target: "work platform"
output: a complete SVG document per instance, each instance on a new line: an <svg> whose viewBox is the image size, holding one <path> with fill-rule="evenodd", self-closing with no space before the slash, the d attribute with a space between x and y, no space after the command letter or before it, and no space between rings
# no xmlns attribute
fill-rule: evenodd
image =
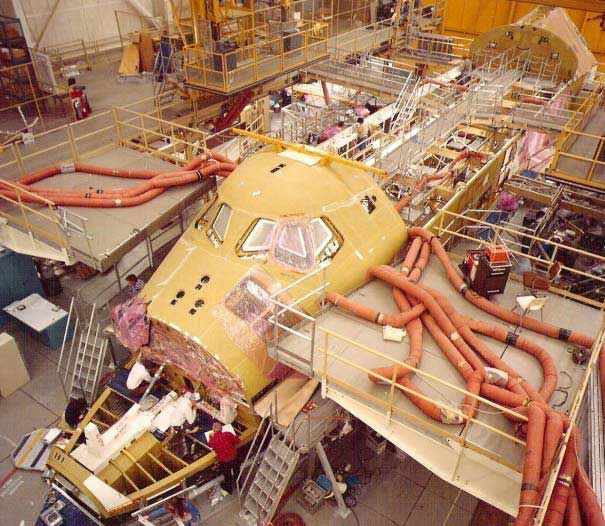
<svg viewBox="0 0 605 526"><path fill-rule="evenodd" d="M182 215L186 208L200 201L215 186L214 179L208 179L200 183L170 188L154 199L136 207L120 208L102 208L60 207L55 211L57 218L65 228L70 251L73 257L102 272L111 268L129 251L172 222L182 220ZM178 168L174 164L129 148L117 147L111 150L89 157L86 164L125 169L141 169L173 171ZM61 189L110 189L127 188L141 184L140 180L116 178L75 172L58 175L33 185ZM49 221L46 217L33 211L45 211L47 207L31 205L31 211L23 207L20 213L32 229L49 229ZM17 208L4 201L0 201L0 211L14 214Z"/></svg>
<svg viewBox="0 0 605 526"><path fill-rule="evenodd" d="M605 129L605 110L600 108L595 110L576 131L566 131L566 140L562 142L562 151L559 152L552 165L554 172L567 180L584 184L602 189L605 189L605 168L603 144Z"/></svg>
<svg viewBox="0 0 605 526"><path fill-rule="evenodd" d="M294 334L284 335L275 351L280 360L305 373L309 372L308 362L312 361L313 375L322 381L325 394L443 479L515 517L517 512L524 452L524 446L515 439L512 426L497 408L481 402L476 420L466 426L437 423L426 416L399 391L388 386L371 383L366 370L392 365L391 359L402 361L408 356L409 344L407 337L400 343L384 340L382 327L359 319L337 308L330 308L316 319L298 330L313 341L315 345ZM464 395L442 381L461 389L467 386L425 329L423 343L424 354L419 369L428 376L416 373L412 380L430 399L455 409L459 407ZM559 374L558 390L554 394L550 403L562 412L569 411L586 370L572 361L568 344L522 329L516 331L546 348L556 362ZM601 324L601 314L598 310L548 293L544 316L545 321L594 336ZM438 261L433 258L420 281L446 294L459 312L477 319L494 323L503 323L473 306L451 287ZM538 362L527 354L496 341L480 337L535 387L541 386L542 373ZM381 312L397 312L390 287L375 279L348 296ZM516 296L523 293L522 283L509 281L505 294L491 298L498 304L512 309L516 304ZM390 400L394 403L389 414Z"/></svg>
<svg viewBox="0 0 605 526"><path fill-rule="evenodd" d="M224 136L210 136L205 131L162 119L163 111L187 111L189 106L181 107L179 103L153 106L155 110L149 111L150 99L144 99L133 105L97 113L88 118L38 135L35 145L13 145L0 154L0 166L3 184L17 193L16 201L0 194L0 243L17 252L60 261L70 264L80 261L101 272L114 267L119 281L119 272L130 273L146 257L149 261L145 268L154 266L153 253L180 232L195 206L203 203L202 197L215 187L214 180L169 189L155 199L137 207L100 209L56 206L49 200L43 205L19 201L28 190L13 183L20 178L47 167L81 162L87 164L126 169L147 169L159 172L176 170L204 150L222 144ZM56 175L34 185L42 187L92 190L129 188L143 181L78 173ZM138 244L144 253L134 266L118 269L118 262ZM133 107L144 109L145 113L138 112ZM185 113L192 118L197 114L193 113Z"/></svg>

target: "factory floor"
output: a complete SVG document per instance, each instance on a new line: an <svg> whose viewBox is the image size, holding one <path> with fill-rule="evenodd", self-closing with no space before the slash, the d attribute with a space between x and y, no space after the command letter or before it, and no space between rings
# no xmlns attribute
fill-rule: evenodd
<svg viewBox="0 0 605 526"><path fill-rule="evenodd" d="M115 106L127 105L153 95L153 84L149 78L123 81L119 79L117 74L120 61L120 54L118 50L100 58L92 66L90 71L83 67L79 68L80 76L76 78L76 84L86 86L85 90L92 112L92 116L110 109ZM34 133L38 134L65 124L73 120L73 116L68 99L64 99L63 104L58 102L47 108L41 104L42 118L34 127ZM4 130L15 130L23 128L23 122L17 111L5 111L0 114ZM35 105L31 104L22 104L22 109L29 123L37 116ZM57 76L57 82L59 86L67 90L67 81Z"/></svg>
<svg viewBox="0 0 605 526"><path fill-rule="evenodd" d="M15 337L23 354L31 377L30 382L10 396L0 400L0 524L7 526L32 526L37 518L47 488L38 472L14 470L10 454L25 432L50 426L58 422L66 404L57 367L59 352L50 350L15 322L11 321L0 326L0 332L7 332ZM383 455L376 457L372 480L358 492L358 503L354 510L361 525L385 526L403 525L414 526L465 526L470 524L478 500L443 481L409 457L400 458L388 449ZM299 513L310 526L354 526L358 524L353 513L346 520L338 517L329 503L324 504L314 515L307 514L297 503L293 495L281 511ZM219 512L203 519L201 526L232 526L239 509L237 498L231 497L229 501L223 503Z"/></svg>

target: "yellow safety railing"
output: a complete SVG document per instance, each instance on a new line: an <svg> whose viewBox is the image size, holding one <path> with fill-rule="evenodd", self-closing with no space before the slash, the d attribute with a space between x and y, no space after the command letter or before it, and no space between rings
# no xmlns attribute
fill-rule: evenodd
<svg viewBox="0 0 605 526"><path fill-rule="evenodd" d="M34 195L25 188L15 184L16 180L34 171L56 165L78 162L114 149L119 145L137 149L176 164L184 164L188 158L207 146L205 132L166 120L159 116L173 104L159 107L155 97L149 97L124 108L92 114L89 118L35 134L35 144L12 143L0 152L0 189L12 194L7 196L0 193L0 215L9 226L28 234L32 241L38 240L60 249L67 249L71 246L67 232L82 234L90 250L90 238L86 228L86 220L64 208L59 209L49 200L37 198L37 203L26 203L23 196ZM183 109L181 104L174 103L175 109ZM138 108L145 111L136 111L129 108ZM167 143L161 140L168 139Z"/></svg>
<svg viewBox="0 0 605 526"><path fill-rule="evenodd" d="M597 286L605 287L605 277L577 269L561 263L558 257L560 252L566 252L578 257L587 258L597 264L605 265L605 257L577 248L540 237L525 231L521 231L505 224L492 224L464 213L460 214L443 208L438 215L438 220L431 225L432 231L452 247L459 241L464 241L486 246L496 243L501 240L504 233L509 235L506 242L507 250L517 258L525 258L538 268L548 270L557 262L561 265L561 270L573 277L583 280L593 280ZM549 291L599 309L605 309L605 302L600 302L569 291L561 285L551 285ZM539 257L522 251L526 243L553 246L552 253L546 257ZM476 230L492 231L491 240L481 239L468 234L466 230ZM519 237L522 241L513 241Z"/></svg>
<svg viewBox="0 0 605 526"><path fill-rule="evenodd" d="M228 93L296 69L327 56L328 52L328 26L324 23L305 21L296 31L286 35L270 36L267 30L265 39L253 39L251 44L223 52L206 49L195 44L186 46L184 50L185 61L184 65L187 83L202 88L222 93ZM256 32L264 30L261 28L254 28Z"/></svg>
<svg viewBox="0 0 605 526"><path fill-rule="evenodd" d="M0 180L0 217L4 218L8 224L17 225L34 239L40 239L66 251L70 247L67 235L56 212L54 203L33 193L14 183L4 180ZM27 196L38 199L39 204L31 204L26 201ZM10 193L15 195L4 195Z"/></svg>
<svg viewBox="0 0 605 526"><path fill-rule="evenodd" d="M426 372L327 328L318 326L316 357L318 362L314 365L314 373L320 379L324 396L329 396L331 390L354 396L373 406L377 406L387 424L396 423L406 426L412 423L423 431L457 443L463 448L468 448L514 471L521 472L521 466L497 453L468 440L468 428L472 425L477 425L489 434L496 435L514 444L525 445L523 440L476 417L469 417L451 404L443 402L397 383L396 372L404 369L414 373L424 384L441 391L446 390L452 394L442 396L449 401L454 394L461 398L466 396L471 397L488 406L492 412L518 417L519 415L510 409L447 381L433 374ZM451 431L444 425L421 415L418 410L408 409L400 403L399 394L408 395L434 404L444 411L460 418L465 429L461 434L457 428ZM359 373L366 377L365 381L371 386L370 376L387 387L384 397L379 397L360 386ZM383 367L393 366L393 374L387 378L360 364L366 362L376 362L379 358ZM355 360L343 356L343 348L354 349ZM357 378L355 383L346 380L346 376ZM353 376L346 372L354 371Z"/></svg>
<svg viewBox="0 0 605 526"><path fill-rule="evenodd" d="M589 95L583 98L560 134L555 147L555 151L548 172L561 179L605 190L605 179L595 180L596 171L605 171L605 161L601 161L605 139L600 135L584 131L589 121L602 106L605 100L605 87L600 83ZM588 144L586 149L592 151L591 155L571 151L576 142L584 140Z"/></svg>
<svg viewBox="0 0 605 526"><path fill-rule="evenodd" d="M493 436L524 447L526 443L512 434L481 419L482 410L474 417L470 418L451 405L398 384L396 377L398 368L406 369L415 375L423 385L427 385L441 393L441 398L450 402L452 395L446 395L443 391L471 397L486 405L490 414L513 415L520 418L513 410L464 389L435 375L414 367L325 327L317 327L318 342L315 356L314 375L321 380L322 395L338 400L343 396L352 398L384 418L386 426L393 430L393 424L410 428L426 437L429 442L438 437L446 441L458 444L460 449L456 456L452 478L455 479L463 460L463 451L467 449L515 472L522 472L522 459L512 459L502 453L468 439L471 426L481 427L483 436ZM555 459L550 468L546 479L545 490L538 507L536 524L542 524L573 428L577 424L580 408L585 398L589 382L595 371L600 350L605 343L605 322L602 322L590 354L588 364L582 375L568 411L570 423L560 442ZM433 421L407 404L401 404L401 394L407 394L431 403L463 419L463 429L455 428L451 430L444 425ZM390 378L383 376L360 364L369 362L374 363L380 361L384 367L393 366L393 373ZM370 378L380 381L386 388L380 396L359 384L364 381L370 382ZM344 356L346 349L356 356L352 359ZM490 444L494 441L487 437L484 444ZM494 471L501 471L502 467L494 467ZM527 417L521 417L522 421L527 421Z"/></svg>
<svg viewBox="0 0 605 526"><path fill-rule="evenodd" d="M114 124L119 144L130 148L148 153L152 156L180 165L184 164L200 152L207 148L206 140L210 136L207 132L160 118L154 115L146 114L122 107L113 109L114 119Z"/></svg>

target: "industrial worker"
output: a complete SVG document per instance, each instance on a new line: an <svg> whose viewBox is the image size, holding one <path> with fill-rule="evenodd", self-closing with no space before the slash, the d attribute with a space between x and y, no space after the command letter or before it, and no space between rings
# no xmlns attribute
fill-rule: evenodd
<svg viewBox="0 0 605 526"><path fill-rule="evenodd" d="M131 391L133 391L140 387L144 382L150 384L153 378L143 363L137 361L131 368L126 381L126 387Z"/></svg>
<svg viewBox="0 0 605 526"><path fill-rule="evenodd" d="M127 286L125 291L129 298L136 296L145 286L145 282L134 274L131 274L126 277Z"/></svg>
<svg viewBox="0 0 605 526"><path fill-rule="evenodd" d="M199 399L199 394L187 391L177 398L174 392L168 394L174 399L167 404L153 420L153 426L162 432L166 432L171 427L176 428L181 427L186 422L190 425L194 424L196 417L196 409L195 405Z"/></svg>
<svg viewBox="0 0 605 526"><path fill-rule="evenodd" d="M358 152L362 152L367 146L368 140L371 134L371 130L369 125L365 121L363 117L359 117L355 126L355 131L357 135L357 146Z"/></svg>
<svg viewBox="0 0 605 526"><path fill-rule="evenodd" d="M88 405L85 399L81 397L75 398L71 397L64 413L64 418L66 422L70 427L75 428L78 426L79 422L83 419L86 414L88 410Z"/></svg>
<svg viewBox="0 0 605 526"><path fill-rule="evenodd" d="M196 405L197 409L201 409L211 415L216 420L226 425L233 423L237 416L237 405L231 398L216 391L211 391L209 394L210 403L203 400Z"/></svg>
<svg viewBox="0 0 605 526"><path fill-rule="evenodd" d="M173 498L158 508L157 508L150 513L147 518L151 520L162 518L165 514L169 513L176 519L186 526L195 526L199 524L201 520L201 516L199 511L195 505L187 498L181 495Z"/></svg>
<svg viewBox="0 0 605 526"><path fill-rule="evenodd" d="M223 425L218 421L214 421L208 443L211 448L215 451L219 465L220 472L224 477L223 489L229 493L233 491L234 470L237 470L237 451L236 447L240 441L236 435L228 431L223 431Z"/></svg>

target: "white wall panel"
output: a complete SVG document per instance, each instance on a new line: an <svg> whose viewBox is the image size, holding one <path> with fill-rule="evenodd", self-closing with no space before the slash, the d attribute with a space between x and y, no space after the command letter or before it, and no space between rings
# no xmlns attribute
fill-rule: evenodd
<svg viewBox="0 0 605 526"><path fill-rule="evenodd" d="M87 43L104 43L112 41L116 44L118 36L118 27L116 22L115 11L122 11L136 14L127 0L59 0L59 5L41 41L41 47L52 47L68 42L82 39ZM35 39L41 32L51 12L56 0L14 0L20 1ZM139 28L139 23L135 16L130 17L121 17L120 24L123 33ZM152 0L138 0L145 8L152 12ZM35 41L29 44L34 45Z"/></svg>

